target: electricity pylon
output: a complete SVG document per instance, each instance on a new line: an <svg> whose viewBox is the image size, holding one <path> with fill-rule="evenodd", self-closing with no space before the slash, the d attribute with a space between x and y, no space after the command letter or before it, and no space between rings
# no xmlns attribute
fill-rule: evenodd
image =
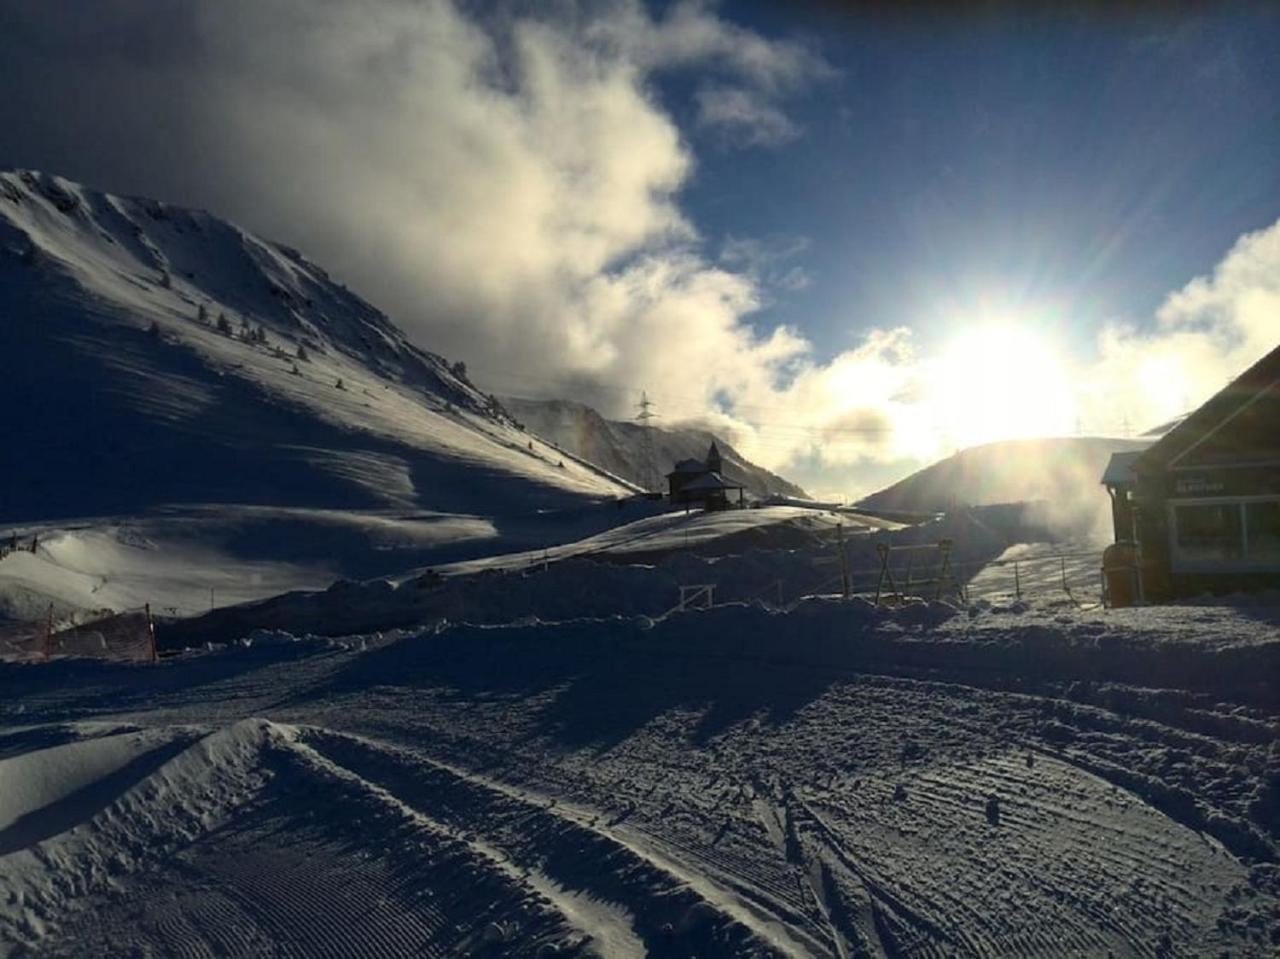
<svg viewBox="0 0 1280 959"><path fill-rule="evenodd" d="M657 473L655 465L655 458L650 421L658 415L652 412L653 402L648 399L647 392L642 391L636 418L641 427L641 442L640 449L641 461L640 480L646 491L652 492L657 490Z"/></svg>

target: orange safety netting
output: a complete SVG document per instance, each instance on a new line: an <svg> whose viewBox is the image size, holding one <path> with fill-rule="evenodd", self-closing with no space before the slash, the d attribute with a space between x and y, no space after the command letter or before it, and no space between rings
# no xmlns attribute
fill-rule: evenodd
<svg viewBox="0 0 1280 959"><path fill-rule="evenodd" d="M26 623L0 629L0 657L21 660L38 660L59 657L95 658L119 661L155 661L156 655L153 626L148 607L103 617L87 622L59 627L55 624Z"/></svg>

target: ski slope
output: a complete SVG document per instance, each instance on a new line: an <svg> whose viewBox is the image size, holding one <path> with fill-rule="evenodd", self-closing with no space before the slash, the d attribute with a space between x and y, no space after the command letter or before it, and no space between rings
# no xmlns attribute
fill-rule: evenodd
<svg viewBox="0 0 1280 959"><path fill-rule="evenodd" d="M0 795L0 952L57 956L163 954L710 956L1272 956L1277 938L1275 707L1264 678L1276 668L1275 601L1250 606L1085 613L1052 606L875 609L864 603L808 602L786 614L736 605L659 619L465 627L319 640L277 634L144 667L67 662L0 668L0 780L21 785Z"/></svg>
<svg viewBox="0 0 1280 959"><path fill-rule="evenodd" d="M231 502L318 508L422 508L465 513L542 508L629 493L630 487L524 433L498 403L471 385L462 369L412 345L388 319L298 253L256 237L215 217L148 200L114 197L44 173L0 173L0 348L8 360L0 384L0 407L23 415L5 417L0 437L7 459L0 522L130 512L165 503Z"/></svg>
<svg viewBox="0 0 1280 959"><path fill-rule="evenodd" d="M39 550L0 558L0 618L43 619L50 613L143 605L183 615L301 588L320 588L341 577L364 577L548 542L617 522L602 507L635 492L629 484L526 433L497 402L470 383L463 368L410 343L391 321L297 252L261 239L207 213L109 195L45 173L0 172L0 421L0 544L39 537Z"/></svg>

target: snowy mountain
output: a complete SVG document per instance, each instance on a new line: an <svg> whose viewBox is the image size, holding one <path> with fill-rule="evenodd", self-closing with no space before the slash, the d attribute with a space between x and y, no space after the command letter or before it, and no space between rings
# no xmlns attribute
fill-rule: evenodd
<svg viewBox="0 0 1280 959"><path fill-rule="evenodd" d="M532 431L579 457L635 483L644 484L646 470L643 429L638 423L606 419L590 406L570 401L502 397L502 404ZM802 498L808 497L800 487L747 460L723 439L705 430L688 427L652 428L653 472L665 488L664 476L678 461L691 458L702 459L713 441L718 445L727 475L743 483L749 495L761 497L773 494Z"/></svg>
<svg viewBox="0 0 1280 959"><path fill-rule="evenodd" d="M424 509L493 515L568 505L630 493L627 485L528 436L499 404L470 383L463 368L412 345L388 318L295 251L261 239L207 213L109 195L42 172L0 172L0 388L0 440L7 480L0 486L0 522L131 512L169 503L228 503L335 509Z"/></svg>
<svg viewBox="0 0 1280 959"><path fill-rule="evenodd" d="M1151 440L1092 437L1074 437L1001 441L969 448L931 465L862 500L858 505L868 510L925 513L965 506L978 506L1039 500L1049 504L1055 519L1071 525L1095 525L1106 516L1107 497L1099 482L1112 452L1146 448Z"/></svg>

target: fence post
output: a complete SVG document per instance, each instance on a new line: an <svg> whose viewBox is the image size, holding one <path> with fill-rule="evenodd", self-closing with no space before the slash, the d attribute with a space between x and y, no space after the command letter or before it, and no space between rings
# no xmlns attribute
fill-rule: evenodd
<svg viewBox="0 0 1280 959"><path fill-rule="evenodd" d="M850 598L850 581L848 565L843 535L842 524L837 523L837 538L841 570L842 584L842 597L845 602Z"/></svg>
<svg viewBox="0 0 1280 959"><path fill-rule="evenodd" d="M940 565L935 593L935 600L940 600L945 584L954 585L950 564L950 557L951 539L944 539L939 541Z"/></svg>
<svg viewBox="0 0 1280 959"><path fill-rule="evenodd" d="M144 607L147 623L148 633L150 644L150 661L153 663L157 662L158 658L154 625L151 614L149 602Z"/></svg>
<svg viewBox="0 0 1280 959"><path fill-rule="evenodd" d="M1015 577L1015 596L1018 601L1021 601L1020 575L1018 562L1015 560L1013 565Z"/></svg>

